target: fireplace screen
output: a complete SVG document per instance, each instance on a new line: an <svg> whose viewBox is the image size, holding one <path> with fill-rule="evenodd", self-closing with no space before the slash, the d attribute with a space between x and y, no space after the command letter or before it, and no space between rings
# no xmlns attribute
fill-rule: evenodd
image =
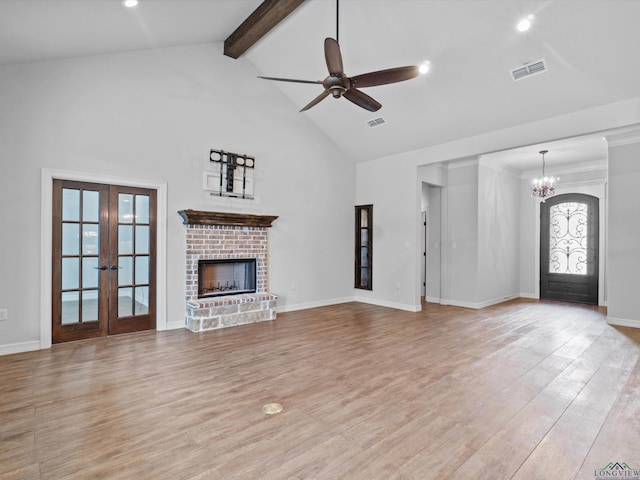
<svg viewBox="0 0 640 480"><path fill-rule="evenodd" d="M256 290L256 259L227 259L223 260L198 260L198 298L249 293L254 293Z"/></svg>

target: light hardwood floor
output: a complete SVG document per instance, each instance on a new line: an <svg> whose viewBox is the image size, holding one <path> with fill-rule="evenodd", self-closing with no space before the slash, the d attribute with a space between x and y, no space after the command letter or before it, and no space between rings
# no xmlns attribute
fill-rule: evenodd
<svg viewBox="0 0 640 480"><path fill-rule="evenodd" d="M338 479L563 479L594 480L594 471L616 460L640 468L640 330L608 326L603 309L555 302L516 300L478 311L430 304L417 314L354 303L283 314L275 321L197 334L186 331L147 332L55 346L49 350L0 357L0 479ZM281 402L285 411L271 417L260 409L269 402Z"/></svg>

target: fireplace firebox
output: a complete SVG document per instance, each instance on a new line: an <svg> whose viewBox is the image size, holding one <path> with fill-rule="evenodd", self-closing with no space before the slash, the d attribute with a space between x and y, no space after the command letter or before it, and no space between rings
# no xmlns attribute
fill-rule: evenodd
<svg viewBox="0 0 640 480"><path fill-rule="evenodd" d="M202 298L251 293L256 293L256 258L251 259L234 259L198 260L198 298Z"/></svg>

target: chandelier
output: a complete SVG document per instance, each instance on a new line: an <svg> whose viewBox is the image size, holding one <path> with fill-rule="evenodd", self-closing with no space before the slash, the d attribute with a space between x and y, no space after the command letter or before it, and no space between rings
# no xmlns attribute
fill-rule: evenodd
<svg viewBox="0 0 640 480"><path fill-rule="evenodd" d="M553 196L555 193L554 182L558 180L557 178L551 176L547 177L545 174L545 154L548 153L548 150L542 150L539 152L542 156L542 177L533 179L532 197L540 198L543 203L546 198Z"/></svg>

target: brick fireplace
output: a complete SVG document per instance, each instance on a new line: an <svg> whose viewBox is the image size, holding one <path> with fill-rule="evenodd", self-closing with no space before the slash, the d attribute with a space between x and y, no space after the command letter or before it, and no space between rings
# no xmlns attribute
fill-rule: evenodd
<svg viewBox="0 0 640 480"><path fill-rule="evenodd" d="M186 227L186 326L189 330L197 332L276 319L276 304L277 296L268 292L268 229L277 216L269 216L186 210L179 212ZM201 260L222 260L229 261L255 259L255 271L256 279L255 292L198 298L198 265Z"/></svg>

